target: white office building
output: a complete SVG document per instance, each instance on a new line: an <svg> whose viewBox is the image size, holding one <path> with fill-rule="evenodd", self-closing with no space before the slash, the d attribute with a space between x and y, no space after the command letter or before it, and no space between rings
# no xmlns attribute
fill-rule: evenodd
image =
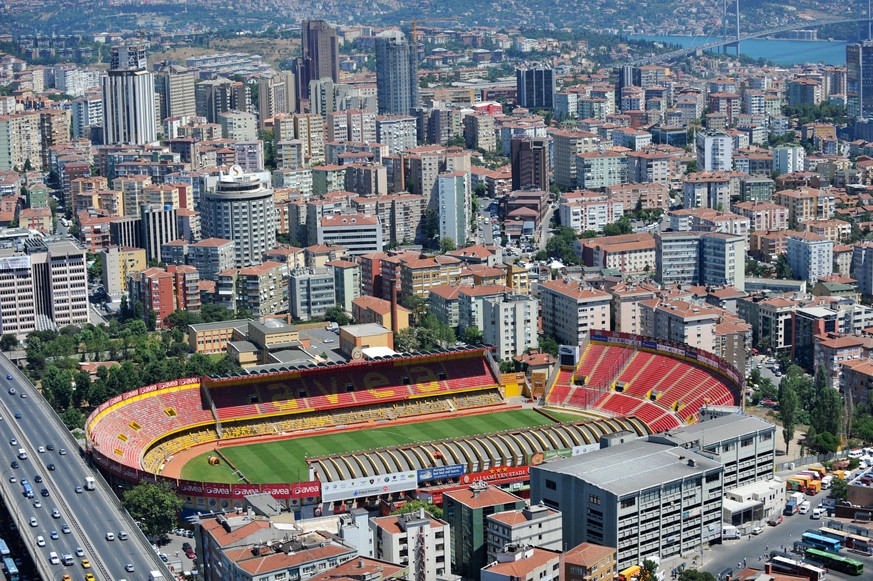
<svg viewBox="0 0 873 581"><path fill-rule="evenodd" d="M370 528L374 538L373 556L377 559L409 567L409 578L419 581L437 581L449 573L451 565L451 532L449 524L434 517L422 509L418 512L380 517L370 518Z"/></svg>
<svg viewBox="0 0 873 581"><path fill-rule="evenodd" d="M787 258L794 279L806 280L811 284L815 284L818 278L833 274L833 241L822 236L809 232L793 233L787 237Z"/></svg>
<svg viewBox="0 0 873 581"><path fill-rule="evenodd" d="M698 171L730 171L732 166L733 138L725 133L721 132L702 132L697 134L696 141L696 148Z"/></svg>
<svg viewBox="0 0 873 581"><path fill-rule="evenodd" d="M147 68L146 44L137 44L113 47L110 52L110 68L102 80L104 112L104 144L109 145L123 144L144 145L157 141L156 100L153 75Z"/></svg>
<svg viewBox="0 0 873 581"><path fill-rule="evenodd" d="M471 193L470 182L470 173L462 171L440 174L437 179L438 195L439 239L450 238L459 248L467 242L470 232Z"/></svg>
<svg viewBox="0 0 873 581"><path fill-rule="evenodd" d="M781 145L773 149L773 156L772 167L773 171L781 175L782 174L800 171L805 171L805 151L803 147L798 145Z"/></svg>
<svg viewBox="0 0 873 581"><path fill-rule="evenodd" d="M507 294L497 297L485 298L481 303L481 316L483 340L486 344L494 345L496 349L493 356L499 361L508 360L523 353L527 350L536 348L538 343L537 323L538 301L527 295L511 295Z"/></svg>

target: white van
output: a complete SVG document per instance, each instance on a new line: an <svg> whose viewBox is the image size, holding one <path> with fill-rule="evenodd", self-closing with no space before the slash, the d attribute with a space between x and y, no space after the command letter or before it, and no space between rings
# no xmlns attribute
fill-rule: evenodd
<svg viewBox="0 0 873 581"><path fill-rule="evenodd" d="M723 525L722 534L722 539L727 540L740 539L740 532L736 526L728 525Z"/></svg>
<svg viewBox="0 0 873 581"><path fill-rule="evenodd" d="M854 450L849 451L848 456L850 458L860 458L863 454L862 450L858 449L854 449Z"/></svg>
<svg viewBox="0 0 873 581"><path fill-rule="evenodd" d="M799 513L802 514L806 514L810 511L811 507L811 503L808 501L803 501L799 506Z"/></svg>
<svg viewBox="0 0 873 581"><path fill-rule="evenodd" d="M49 558L50 562L52 565L56 565L60 564L60 560L56 552L55 553L54 551L49 553Z"/></svg>
<svg viewBox="0 0 873 581"><path fill-rule="evenodd" d="M19 448L18 453L18 458L22 460L28 459L27 458L27 454L25 449L23 448Z"/></svg>
<svg viewBox="0 0 873 581"><path fill-rule="evenodd" d="M816 520L820 519L823 511L824 510L820 508L816 508L812 510L812 512L810 518Z"/></svg>

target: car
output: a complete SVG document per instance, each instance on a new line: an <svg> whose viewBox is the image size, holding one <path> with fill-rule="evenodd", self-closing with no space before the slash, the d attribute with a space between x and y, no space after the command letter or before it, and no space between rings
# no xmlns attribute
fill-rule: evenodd
<svg viewBox="0 0 873 581"><path fill-rule="evenodd" d="M44 538L41 534L36 537L36 542L39 547L44 547L46 543Z"/></svg>
<svg viewBox="0 0 873 581"><path fill-rule="evenodd" d="M109 541L113 541L115 540L115 536L113 532L106 532L105 537L106 540Z"/></svg>
<svg viewBox="0 0 873 581"><path fill-rule="evenodd" d="M21 398L24 399L28 398L28 396L25 392L21 392L20 395Z"/></svg>
<svg viewBox="0 0 873 581"><path fill-rule="evenodd" d="M7 380L12 380L13 378L11 374L7 374L6 377Z"/></svg>
<svg viewBox="0 0 873 581"><path fill-rule="evenodd" d="M187 552L193 549L191 544L187 541L182 543L182 547L183 551Z"/></svg>
<svg viewBox="0 0 873 581"><path fill-rule="evenodd" d="M14 415L15 419L21 419L22 417L21 413L20 412L16 412Z"/></svg>
<svg viewBox="0 0 873 581"><path fill-rule="evenodd" d="M47 469L50 471L54 471L56 467L55 466L54 464L48 464Z"/></svg>
<svg viewBox="0 0 873 581"><path fill-rule="evenodd" d="M62 526L62 533L66 534L70 534L71 530L69 526L65 523Z"/></svg>
<svg viewBox="0 0 873 581"><path fill-rule="evenodd" d="M84 557L85 555L84 550L80 547L77 546L75 549L75 553L77 557Z"/></svg>
<svg viewBox="0 0 873 581"><path fill-rule="evenodd" d="M53 508L51 513L53 518L57 519L61 516L59 511L57 508Z"/></svg>
<svg viewBox="0 0 873 581"><path fill-rule="evenodd" d="M329 339L324 339L323 343L327 344L335 342L334 339L327 338Z"/></svg>
<svg viewBox="0 0 873 581"><path fill-rule="evenodd" d="M91 568L91 565L89 560L87 559L82 559L81 564L83 568L87 569Z"/></svg>
<svg viewBox="0 0 873 581"><path fill-rule="evenodd" d="M760 369L759 370L763 368L763 365L760 363L758 363L756 367L758 368L756 369Z"/></svg>
<svg viewBox="0 0 873 581"><path fill-rule="evenodd" d="M761 534L764 530L762 526L757 526L752 529L751 534L753 535L757 535Z"/></svg>
<svg viewBox="0 0 873 581"><path fill-rule="evenodd" d="M55 448L53 444L52 443L48 443L47 445L46 443L46 449L49 451L53 451Z"/></svg>
<svg viewBox="0 0 873 581"><path fill-rule="evenodd" d="M188 538L194 538L194 531L192 530L186 530L186 532L185 536Z"/></svg>
<svg viewBox="0 0 873 581"><path fill-rule="evenodd" d="M67 454L67 453L66 449L62 448L60 449L59 450L59 454L63 456Z"/></svg>
<svg viewBox="0 0 873 581"><path fill-rule="evenodd" d="M15 483L17 482L17 478L13 475L9 477L9 482L11 483Z"/></svg>
<svg viewBox="0 0 873 581"><path fill-rule="evenodd" d="M130 572L134 572L134 565L131 563L127 563L125 566L125 571Z"/></svg>
<svg viewBox="0 0 873 581"><path fill-rule="evenodd" d="M39 446L38 449L38 453L45 453L46 451L45 447L43 446Z"/></svg>
<svg viewBox="0 0 873 581"><path fill-rule="evenodd" d="M77 485L75 488L75 492L78 494L83 492L83 488L82 487Z"/></svg>
<svg viewBox="0 0 873 581"><path fill-rule="evenodd" d="M11 438L9 442L10 442L10 445L15 446L19 445L18 444L18 442L16 438Z"/></svg>
<svg viewBox="0 0 873 581"><path fill-rule="evenodd" d="M121 540L123 541L128 539L128 535L125 530L120 530L118 536L119 540Z"/></svg>
<svg viewBox="0 0 873 581"><path fill-rule="evenodd" d="M29 521L31 527L37 527L38 525L37 519L35 517L31 517Z"/></svg>
<svg viewBox="0 0 873 581"><path fill-rule="evenodd" d="M62 578L62 581L72 581L72 579L69 574L64 574Z"/></svg>
<svg viewBox="0 0 873 581"><path fill-rule="evenodd" d="M88 572L85 576L85 581L95 581L95 578L93 574L89 573Z"/></svg>
<svg viewBox="0 0 873 581"><path fill-rule="evenodd" d="M160 553L159 556L163 562L167 563L169 561L168 556L164 553Z"/></svg>
<svg viewBox="0 0 873 581"><path fill-rule="evenodd" d="M35 508L41 508L42 506L42 504L40 500L38 499L33 502L34 509Z"/></svg>
<svg viewBox="0 0 873 581"><path fill-rule="evenodd" d="M56 530L52 530L51 532L50 530L50 538L53 540L57 540L59 539L59 535Z"/></svg>
<svg viewBox="0 0 873 581"><path fill-rule="evenodd" d="M9 394L11 395L15 395L16 393L16 391L14 387L10 387L8 391Z"/></svg>
<svg viewBox="0 0 873 581"><path fill-rule="evenodd" d="M44 497L49 497L50 495L48 489L44 488L41 491L41 495Z"/></svg>
<svg viewBox="0 0 873 581"><path fill-rule="evenodd" d="M42 483L43 481L42 477L39 475L35 475L35 482L38 483Z"/></svg>
<svg viewBox="0 0 873 581"><path fill-rule="evenodd" d="M18 469L19 467L19 463L16 461L12 461L10 465L12 469Z"/></svg>
<svg viewBox="0 0 873 581"><path fill-rule="evenodd" d="M782 523L784 519L782 515L776 515L769 520L768 523L771 526L777 526Z"/></svg>

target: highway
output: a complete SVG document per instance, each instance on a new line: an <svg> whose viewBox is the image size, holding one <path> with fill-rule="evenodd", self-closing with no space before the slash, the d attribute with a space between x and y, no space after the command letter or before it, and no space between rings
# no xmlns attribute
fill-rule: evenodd
<svg viewBox="0 0 873 581"><path fill-rule="evenodd" d="M3 355L0 360L0 448L8 451L1 456L2 486L14 517L43 579L62 579L64 573L70 574L73 579L82 579L90 570L98 580L144 579L152 569L161 571L167 580L172 577L132 519L124 510L99 473L90 469L79 452L79 446L54 412L24 375ZM75 562L73 566L50 565L49 551L73 554ZM94 476L98 486L92 491L75 492L76 486L84 486L85 476ZM20 481L24 477L34 486L34 499L24 498ZM93 567L89 570L84 569L74 551L80 546ZM25 448L28 457L25 461L17 459L19 448ZM36 547L37 534L45 538L46 547ZM55 450L38 452L40 445L47 448L50 443ZM61 529L65 522L72 531L65 535ZM121 530L130 536L126 541L118 538ZM57 531L59 537L56 541L49 537L52 530ZM60 511L60 518L52 518L53 507ZM42 508L34 508L33 501L39 499L42 503ZM115 540L106 540L106 532L113 532ZM31 527L30 517L36 517L38 526ZM49 497L41 497L43 487L49 491ZM133 564L133 573L125 570L126 564ZM41 484L34 481L38 474L44 479ZM14 460L21 466L17 469L10 468ZM19 440L16 445L9 444L12 438ZM13 474L19 482L9 482ZM16 394L10 394L9 389L14 387Z"/></svg>

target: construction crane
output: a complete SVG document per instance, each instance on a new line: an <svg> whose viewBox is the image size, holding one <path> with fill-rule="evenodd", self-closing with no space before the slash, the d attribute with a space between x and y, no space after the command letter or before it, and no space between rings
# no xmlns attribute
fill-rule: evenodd
<svg viewBox="0 0 873 581"><path fill-rule="evenodd" d="M408 23L412 23L412 42L414 43L418 42L417 31L417 27L418 23L422 22L439 21L446 21L446 18L430 17L428 18L414 18L410 20L401 20L401 24Z"/></svg>

